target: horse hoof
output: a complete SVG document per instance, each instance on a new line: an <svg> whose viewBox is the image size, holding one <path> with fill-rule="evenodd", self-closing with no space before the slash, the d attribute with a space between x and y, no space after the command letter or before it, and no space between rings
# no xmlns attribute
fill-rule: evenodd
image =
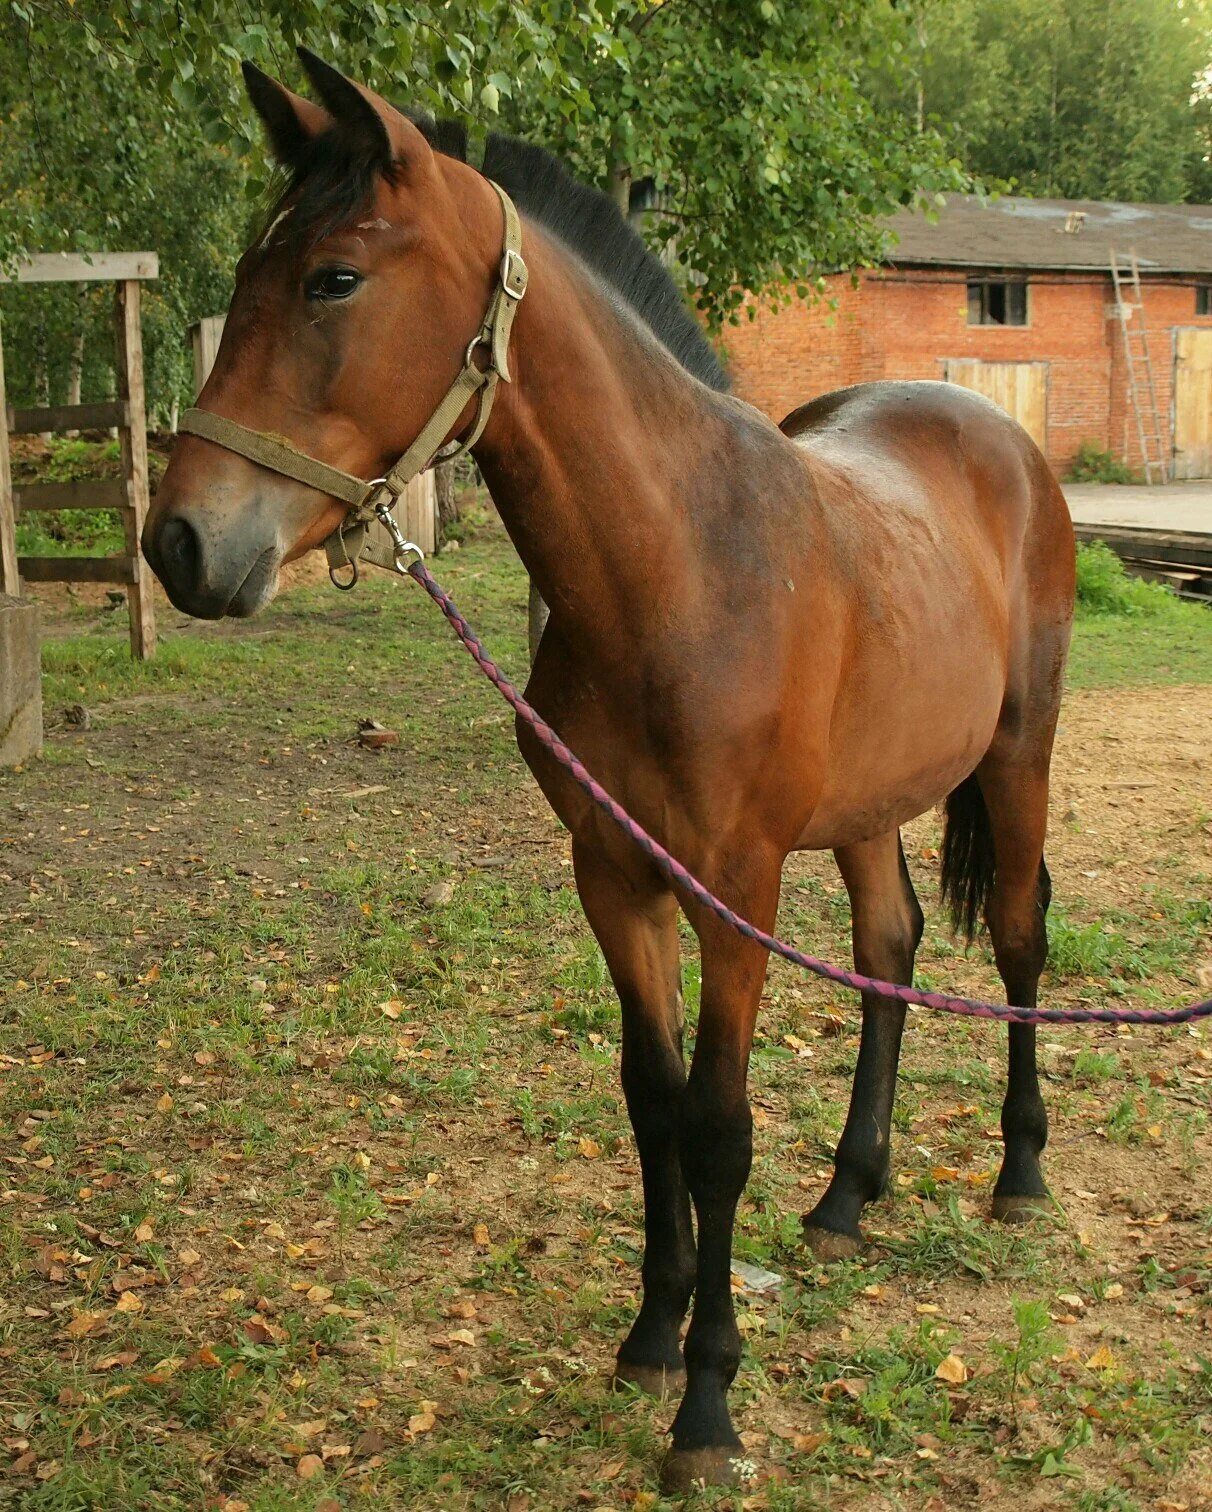
<svg viewBox="0 0 1212 1512"><path fill-rule="evenodd" d="M685 1387L686 1373L684 1367L669 1368L658 1366L628 1363L619 1361L611 1378L611 1388L621 1391L634 1389L662 1400L674 1395L681 1395Z"/></svg>
<svg viewBox="0 0 1212 1512"><path fill-rule="evenodd" d="M1006 1224L1023 1224L1052 1214L1054 1210L1051 1198L1047 1195L1037 1195L995 1194L992 1201L991 1216L994 1221Z"/></svg>
<svg viewBox="0 0 1212 1512"><path fill-rule="evenodd" d="M743 1447L731 1448L708 1447L682 1450L671 1448L664 1457L660 1473L660 1488L666 1495L682 1495L707 1486L738 1486L752 1476L753 1468L746 1460Z"/></svg>
<svg viewBox="0 0 1212 1512"><path fill-rule="evenodd" d="M805 1222L803 1226L803 1234L805 1242L818 1260L828 1262L852 1258L861 1253L865 1246L865 1242L861 1234L850 1235L819 1227Z"/></svg>

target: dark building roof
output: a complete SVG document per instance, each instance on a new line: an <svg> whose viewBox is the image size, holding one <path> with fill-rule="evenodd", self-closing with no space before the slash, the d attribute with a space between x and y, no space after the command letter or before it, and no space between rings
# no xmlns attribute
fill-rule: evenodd
<svg viewBox="0 0 1212 1512"><path fill-rule="evenodd" d="M949 195L933 224L923 214L902 210L887 222L894 237L886 260L891 264L1018 269L1108 269L1111 248L1122 260L1135 251L1142 272L1212 274L1212 205L1165 205L1012 197L983 202L977 196Z"/></svg>

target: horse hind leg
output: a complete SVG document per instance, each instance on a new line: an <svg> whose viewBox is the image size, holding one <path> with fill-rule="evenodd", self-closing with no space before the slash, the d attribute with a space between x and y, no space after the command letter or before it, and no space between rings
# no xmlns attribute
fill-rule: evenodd
<svg viewBox="0 0 1212 1512"><path fill-rule="evenodd" d="M905 1006L872 993L862 994L862 1030L849 1111L836 1153L834 1177L817 1205L803 1220L805 1239L819 1259L831 1260L856 1254L864 1243L859 1221L863 1206L881 1196L887 1184L890 1166L890 1133ZM835 853L851 902L854 961L857 971L891 982L910 983L924 919L911 881L897 830L873 840L840 849Z"/></svg>
<svg viewBox="0 0 1212 1512"><path fill-rule="evenodd" d="M1001 751L996 744L948 805L948 835L944 845L944 890L970 934L978 910L984 912L1008 1004L1032 1009L1037 1004L1039 979L1047 958L1046 914L1052 891L1043 853L1047 816L1049 739L1041 752ZM1001 1118L1004 1147L1003 1163L993 1193L992 1216L1003 1221L1022 1221L1048 1208L1049 1200L1040 1160L1048 1136L1047 1117L1037 1078L1035 1025L1008 1025L1009 1054L1007 1087Z"/></svg>

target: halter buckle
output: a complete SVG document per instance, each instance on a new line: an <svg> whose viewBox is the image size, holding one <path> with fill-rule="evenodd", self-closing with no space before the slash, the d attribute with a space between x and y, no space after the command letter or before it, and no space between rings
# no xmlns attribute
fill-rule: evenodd
<svg viewBox="0 0 1212 1512"><path fill-rule="evenodd" d="M520 253L512 249L506 249L502 257L500 268L500 279L502 290L507 297L516 302L521 300L526 292L528 281L528 269Z"/></svg>

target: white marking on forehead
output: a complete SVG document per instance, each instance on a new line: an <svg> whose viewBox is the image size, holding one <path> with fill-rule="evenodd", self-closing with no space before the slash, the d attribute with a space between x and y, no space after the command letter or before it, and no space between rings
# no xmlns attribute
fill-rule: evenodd
<svg viewBox="0 0 1212 1512"><path fill-rule="evenodd" d="M258 250L266 250L270 243L274 233L282 222L292 213L293 205L282 210L275 218L268 227Z"/></svg>
<svg viewBox="0 0 1212 1512"><path fill-rule="evenodd" d="M381 230L389 230L393 229L392 224L380 217L376 219L357 223L356 229Z"/></svg>

